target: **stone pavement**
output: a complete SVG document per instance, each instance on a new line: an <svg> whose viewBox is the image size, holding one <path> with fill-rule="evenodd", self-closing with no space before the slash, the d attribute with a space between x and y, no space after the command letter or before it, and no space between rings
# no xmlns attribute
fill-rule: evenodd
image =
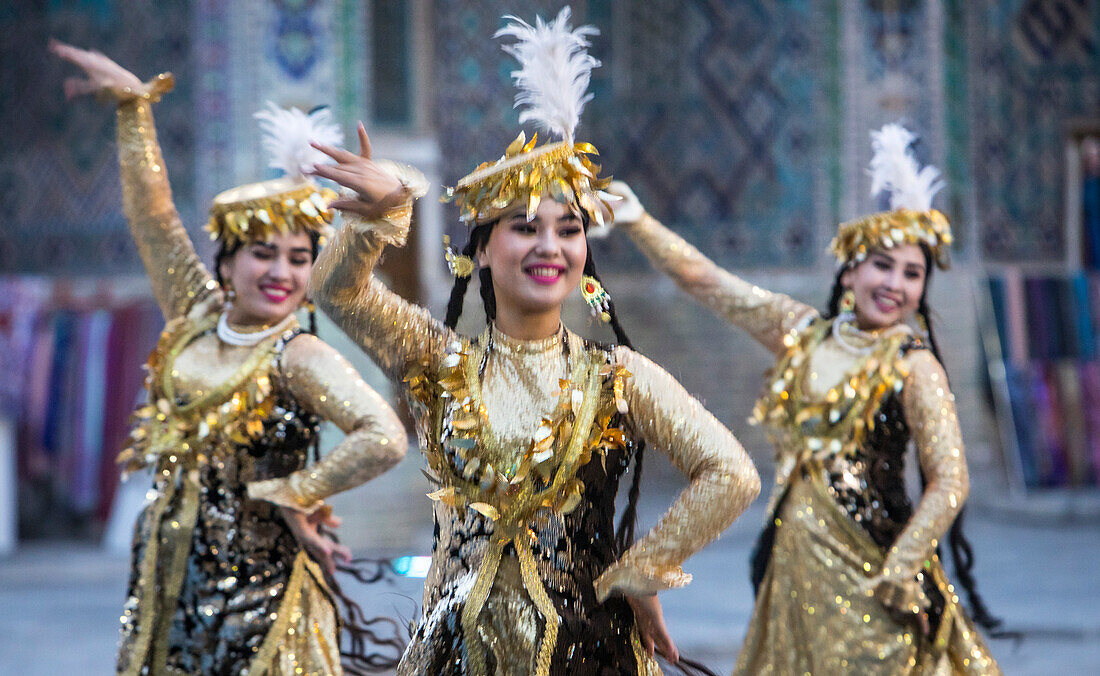
<svg viewBox="0 0 1100 676"><path fill-rule="evenodd" d="M1070 521L1020 510L984 507L975 499L967 527L977 553L977 578L990 608L1005 619L1007 627L1024 631L1028 637L1023 642L992 641L992 648L1008 675L1100 674L1100 577L1096 561L1100 553L1100 523L1094 520ZM85 545L27 545L14 556L0 561L0 675L112 674L117 622L127 573L127 558ZM746 558L764 513L761 499L718 541L690 560L686 567L696 578L689 587L661 595L667 621L681 651L727 674L731 670L752 606ZM337 511L346 518L341 535L359 553L382 557L405 553L427 554L431 544L430 514L418 457L411 456L385 478L333 500ZM420 597L421 581L403 578L391 585L344 585L371 612L410 618ZM669 468L654 456L648 461L641 517L649 525L665 510L682 484L667 478Z"/></svg>

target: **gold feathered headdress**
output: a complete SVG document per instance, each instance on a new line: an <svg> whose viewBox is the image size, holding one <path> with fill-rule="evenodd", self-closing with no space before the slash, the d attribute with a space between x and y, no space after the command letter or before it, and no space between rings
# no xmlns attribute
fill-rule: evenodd
<svg viewBox="0 0 1100 676"><path fill-rule="evenodd" d="M928 246L937 265L942 269L949 267L949 249L953 240L950 225L945 215L931 207L932 199L944 185L939 170L932 166L920 167L910 148L916 136L900 124L888 124L871 134L874 153L868 170L872 178L871 194L889 193L891 211L877 213L841 224L829 248L843 265L859 264L874 250L905 244L923 244Z"/></svg>
<svg viewBox="0 0 1100 676"><path fill-rule="evenodd" d="M267 108L254 114L263 133L262 144L269 157L269 166L284 171L284 177L244 185L222 192L214 198L210 219L206 227L212 237L231 247L240 242L267 241L276 233L299 232L319 233L322 245L329 235L334 214L328 208L328 203L337 198L335 191L317 185L305 176L305 167L329 159L310 145L311 140L332 146L343 143L343 134L332 118L330 109L320 109L307 114L296 108L283 109L268 101Z"/></svg>
<svg viewBox="0 0 1100 676"><path fill-rule="evenodd" d="M520 123L533 122L542 130L561 139L537 146L537 133L528 141L522 132L507 148L503 157L483 164L446 191L444 201L453 200L460 206L460 219L469 226L491 220L516 203L525 203L528 220L533 218L542 199L547 195L560 202L575 203L588 214L590 221L602 226L611 214L606 202L611 196L603 192L611 178L598 178L599 167L589 158L599 154L591 144L574 142L574 133L584 106L593 96L587 91L592 69L601 64L587 52L588 36L599 34L593 26L570 27L570 7L564 7L553 21L546 22L538 16L533 26L511 15L504 18L510 22L493 37L513 37L517 41L502 48L516 58L521 68L511 73L518 89L514 106L524 108L519 117Z"/></svg>

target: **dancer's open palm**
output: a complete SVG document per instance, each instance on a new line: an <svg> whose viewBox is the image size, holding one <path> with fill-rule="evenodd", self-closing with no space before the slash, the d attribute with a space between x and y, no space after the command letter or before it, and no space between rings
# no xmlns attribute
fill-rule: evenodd
<svg viewBox="0 0 1100 676"><path fill-rule="evenodd" d="M363 125L360 121L357 129L360 147L360 153L356 154L344 149L317 143L311 145L332 158L336 164L315 164L310 173L333 181L357 193L357 197L348 197L336 200L328 206L342 211L355 213L368 220L377 218L389 210L402 205L408 198L408 189L390 170L371 158L371 143Z"/></svg>
<svg viewBox="0 0 1100 676"><path fill-rule="evenodd" d="M136 92L141 92L145 85L132 73L119 65L101 52L81 49L51 38L48 47L49 51L58 57L80 68L84 72L85 78L71 77L65 79L63 85L66 98L70 100L81 96L98 93L105 90L120 91L128 88Z"/></svg>

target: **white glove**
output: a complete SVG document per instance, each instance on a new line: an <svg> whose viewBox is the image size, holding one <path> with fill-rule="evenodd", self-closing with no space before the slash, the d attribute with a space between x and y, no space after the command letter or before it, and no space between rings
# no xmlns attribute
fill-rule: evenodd
<svg viewBox="0 0 1100 676"><path fill-rule="evenodd" d="M637 197L627 183L617 180L611 182L606 191L621 198L621 199L611 202L611 207L614 214L614 222L619 225L628 226L635 224L644 216L645 211Z"/></svg>

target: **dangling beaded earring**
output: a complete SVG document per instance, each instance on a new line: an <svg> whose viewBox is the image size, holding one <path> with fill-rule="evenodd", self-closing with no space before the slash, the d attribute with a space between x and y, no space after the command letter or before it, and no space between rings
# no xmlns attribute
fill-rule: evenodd
<svg viewBox="0 0 1100 676"><path fill-rule="evenodd" d="M229 282L225 282L223 286L224 291L227 305L232 305L235 300L237 295L235 290Z"/></svg>
<svg viewBox="0 0 1100 676"><path fill-rule="evenodd" d="M303 301L300 307L308 312L312 313L316 311L316 307L312 300L307 297Z"/></svg>
<svg viewBox="0 0 1100 676"><path fill-rule="evenodd" d="M446 261L450 272L455 278L465 278L471 275L476 266L472 258L458 253L451 245L450 236L444 235L443 242L445 248L444 255Z"/></svg>
<svg viewBox="0 0 1100 676"><path fill-rule="evenodd" d="M846 289L839 300L839 311L842 312L849 313L854 312L855 306L855 301L854 292L850 289Z"/></svg>
<svg viewBox="0 0 1100 676"><path fill-rule="evenodd" d="M610 312L610 295L596 278L588 275L583 275L581 285L582 297L589 306L593 316L598 318L604 322L609 323L611 319Z"/></svg>

